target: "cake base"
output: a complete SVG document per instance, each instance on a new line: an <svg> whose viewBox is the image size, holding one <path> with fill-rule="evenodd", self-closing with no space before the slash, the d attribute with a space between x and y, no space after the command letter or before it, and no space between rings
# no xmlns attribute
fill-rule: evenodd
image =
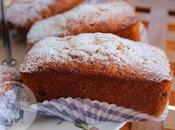
<svg viewBox="0 0 175 130"><path fill-rule="evenodd" d="M139 80L134 81L122 79L115 80L111 78L95 77L90 77L68 73L57 73L49 72L47 73L22 73L22 77L23 81L34 93L38 102L41 102L47 100L63 98L69 97L76 98L78 97L83 99L88 98L92 100L97 100L103 102L103 101L107 102L111 104L115 104L118 106L122 106L128 108L132 108L132 109L146 113L150 115L157 116L161 115L165 108L170 92L171 86L169 82L165 81L158 83L150 81L137 81Z"/></svg>

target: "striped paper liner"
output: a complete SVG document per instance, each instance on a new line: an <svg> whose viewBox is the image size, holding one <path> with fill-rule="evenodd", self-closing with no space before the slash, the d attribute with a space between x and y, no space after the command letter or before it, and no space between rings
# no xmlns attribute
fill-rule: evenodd
<svg viewBox="0 0 175 130"><path fill-rule="evenodd" d="M168 113L168 109L166 108L164 112L160 117L156 117L148 115L148 114L133 110L134 109L124 108L126 107L117 106L113 104L109 104L105 102L93 101L89 99L84 99L76 98L74 99L70 97L68 98L61 98L57 100L45 101L42 103L38 103L37 106L37 110L42 114L62 118L68 121L70 121L76 123L81 123L96 124L100 122L119 122L138 121L161 121L166 119ZM32 108L35 108L36 105L33 105Z"/></svg>

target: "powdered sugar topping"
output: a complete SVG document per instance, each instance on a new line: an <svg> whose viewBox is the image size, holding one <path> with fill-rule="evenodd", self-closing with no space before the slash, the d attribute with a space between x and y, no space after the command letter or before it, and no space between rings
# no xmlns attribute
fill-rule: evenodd
<svg viewBox="0 0 175 130"><path fill-rule="evenodd" d="M48 5L52 4L52 3L57 0L15 0L13 4L10 5L12 6L9 6L7 10L7 14L8 20L15 24L17 26L25 26L22 24L26 24L31 18L43 19L42 18L39 13L43 10L47 10L48 9ZM15 16L14 14L15 12Z"/></svg>
<svg viewBox="0 0 175 130"><path fill-rule="evenodd" d="M112 34L96 33L94 34L81 34L77 36L71 36L63 38L54 37L50 37L43 40L37 43L28 53L23 64L22 64L20 68L21 72L25 72L30 73L39 71L39 68L43 68L45 63L49 63L62 64L70 62L80 62L84 63L100 61L103 64L109 64L118 65L120 69L125 69L126 66L130 68L133 73L141 74L143 77L152 78L145 75L149 73L154 75L151 80L161 80L165 78L169 79L171 77L170 73L170 69L166 54L161 50L155 47L149 45L137 43L126 39L121 38Z"/></svg>
<svg viewBox="0 0 175 130"><path fill-rule="evenodd" d="M121 27L123 23L122 24L122 20L127 18L131 16L135 16L135 14L133 8L125 2L119 1L113 1L115 2L99 3L85 3L69 11L62 14L60 14L38 22L32 27L27 36L27 42L30 43L35 43L40 40L46 37L51 36L61 36L70 35L72 31L77 30L81 30L82 27L81 22L82 24L84 23L92 25L96 23L103 22L107 23L113 20L114 20L116 25L118 24L119 25L114 27L116 28Z"/></svg>

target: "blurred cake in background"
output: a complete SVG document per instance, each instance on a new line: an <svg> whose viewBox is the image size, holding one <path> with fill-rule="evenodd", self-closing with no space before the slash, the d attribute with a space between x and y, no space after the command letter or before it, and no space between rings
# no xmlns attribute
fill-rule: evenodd
<svg viewBox="0 0 175 130"><path fill-rule="evenodd" d="M61 37L69 35L76 35L82 33L92 33L99 32L108 33L112 33L120 36L126 38L136 41L140 41L140 21L136 15L135 14L134 8L127 3L128 2L117 0L113 0L104 2L94 1L88 1L69 11L49 18L44 20L42 20L34 24L28 34L27 37L28 48L31 48L35 43L44 38L50 36L57 36Z"/></svg>
<svg viewBox="0 0 175 130"><path fill-rule="evenodd" d="M12 27L16 28L20 33L20 34L25 35L33 24L38 21L46 18L66 11L72 8L82 2L84 0L14 0L13 3L8 6L6 11L7 13L8 20Z"/></svg>

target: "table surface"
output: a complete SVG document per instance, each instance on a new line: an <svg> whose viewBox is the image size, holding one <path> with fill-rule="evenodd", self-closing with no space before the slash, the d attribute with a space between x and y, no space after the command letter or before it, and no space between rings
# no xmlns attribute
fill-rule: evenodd
<svg viewBox="0 0 175 130"><path fill-rule="evenodd" d="M31 116L26 115L24 120L29 120L31 120L31 124L26 124L25 121L24 122L18 125L14 125L10 127L9 127L5 130L25 130L23 129L30 130L40 130L38 129L45 130L50 130L48 129L55 130L83 130L83 129L78 127L73 123L65 121L63 121L57 118L53 117L38 115L36 116L35 121L34 120L32 124L32 120L29 118L34 118ZM127 123L123 122L118 123L110 122L105 122L95 125L88 125L88 129L91 130L118 130ZM32 113L28 112L27 113L27 114L32 115ZM97 129L92 129L92 128L96 128ZM4 130L2 129L0 128L0 130ZM26 119L27 118L29 119Z"/></svg>
<svg viewBox="0 0 175 130"><path fill-rule="evenodd" d="M48 130L50 128L52 128L52 130L82 130L82 129L75 126L75 124L68 122L64 121L60 124L57 124L57 119L46 117L48 118L41 118L34 122L31 127L26 130L39 130L37 129ZM106 123L97 124L99 125L89 126L89 129L95 127L93 128L98 128L100 130L118 130L126 123L118 123L104 122Z"/></svg>

